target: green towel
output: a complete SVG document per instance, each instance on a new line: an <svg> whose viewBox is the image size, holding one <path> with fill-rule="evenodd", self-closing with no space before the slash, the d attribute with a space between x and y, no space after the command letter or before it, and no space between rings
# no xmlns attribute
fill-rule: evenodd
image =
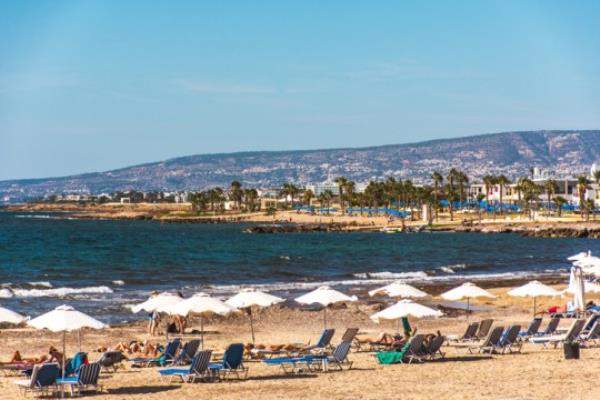
<svg viewBox="0 0 600 400"><path fill-rule="evenodd" d="M391 364L398 363L402 362L403 358L410 347L410 343L406 343L404 347L403 347L401 351L387 351L377 352L376 356L380 364L386 365Z"/></svg>

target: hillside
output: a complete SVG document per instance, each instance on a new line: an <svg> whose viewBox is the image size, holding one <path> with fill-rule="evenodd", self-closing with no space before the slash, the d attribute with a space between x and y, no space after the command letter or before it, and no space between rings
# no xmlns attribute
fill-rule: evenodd
<svg viewBox="0 0 600 400"><path fill-rule="evenodd" d="M600 160L600 131L533 131L529 132L509 132L405 144L360 148L267 152L246 152L238 153L194 155L104 172L86 174L57 178L5 181L0 182L0 200L18 201L51 193L80 192L96 193L130 189L145 190L196 190L216 186L227 186L234 179L252 187L275 187L291 180L299 184L324 181L328 178L342 175L359 182L391 176L403 179L410 178L418 182L425 180L433 170L445 171L454 166L467 172L470 177L476 178L488 174L504 174L510 177L527 174L531 166L554 169L561 174L576 174L588 171L591 163Z"/></svg>

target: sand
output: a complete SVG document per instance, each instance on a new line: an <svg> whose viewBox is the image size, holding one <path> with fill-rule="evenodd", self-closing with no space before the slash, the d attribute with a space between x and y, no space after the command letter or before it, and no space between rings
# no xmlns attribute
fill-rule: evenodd
<svg viewBox="0 0 600 400"><path fill-rule="evenodd" d="M249 376L247 380L189 384L162 384L156 369L126 369L113 373L103 373L101 379L103 391L97 398L112 399L282 399L389 399L393 398L414 399L600 399L600 387L597 380L600 367L600 348L582 348L581 360L565 360L561 349L547 349L526 342L520 354L496 355L471 355L463 348L444 346L443 351L447 353L446 360L420 364L380 366L374 360L372 353L352 352L349 357L355 363L351 371L321 373L296 377L283 376L278 368L266 366L259 362L248 362ZM256 312L256 342L273 343L316 340L322 328L322 312L276 307ZM1 332L0 360L7 360L14 349L20 349L25 356L41 355L51 345L60 346L62 335L24 329L10 329ZM362 303L328 311L329 322L337 331L334 341L338 340L345 328L359 326L362 334L375 336L382 331L394 331L394 323L385 323L379 326L368 319L378 305ZM531 317L531 299L516 299L505 296L506 288L491 290L500 296L498 300L473 303L494 308L489 311L475 313L470 319L494 318L497 324L521 323L525 328ZM207 347L221 352L228 343L246 341L250 339L248 321L243 315L233 318L214 320L205 325ZM146 339L144 322L130 326L114 328L103 331L86 331L83 336L83 350L88 351L91 361L100 355L93 350L99 346L110 346L121 340ZM465 315L413 321L421 333L441 330L444 334L463 333L466 323ZM0 377L0 398L9 399L21 397L12 381L15 377ZM68 355L77 350L76 336L71 333L68 337ZM540 309L561 300L540 300ZM564 320L560 326L567 327L573 320ZM199 329L199 321L193 320L192 326Z"/></svg>

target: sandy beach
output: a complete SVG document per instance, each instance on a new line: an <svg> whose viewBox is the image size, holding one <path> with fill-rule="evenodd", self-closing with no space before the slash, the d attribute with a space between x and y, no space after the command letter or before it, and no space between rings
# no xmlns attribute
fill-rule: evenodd
<svg viewBox="0 0 600 400"><path fill-rule="evenodd" d="M376 363L372 353L352 351L349 357L355 364L350 371L309 374L295 377L284 376L278 368L266 366L258 361L248 361L249 375L247 380L188 384L168 384L161 381L155 368L140 369L124 368L115 373L103 372L101 376L103 391L99 398L114 399L192 399L199 398L240 399L298 399L303 398L326 399L383 399L392 398L415 399L594 399L600 398L600 387L597 383L597 370L600 366L600 348L582 348L580 360L565 360L561 349L547 349L526 342L520 354L494 355L472 355L464 348L444 345L445 359L421 364L381 366ZM274 307L256 312L256 343L280 343L316 341L322 328L322 312L283 307ZM531 318L531 299L512 298L506 295L507 288L490 289L499 299L472 302L490 309L472 314L471 320L493 318L498 325L521 324L525 329ZM378 304L360 302L346 307L333 309L328 312L330 326L336 329L334 344L348 327L360 327L360 336L373 337L383 331L394 332L395 323L374 324L368 317L377 310ZM38 356L45 353L50 345L61 346L62 335L26 329L4 329L0 333L3 345L0 350L0 360L6 361L14 350L20 350L24 356ZM250 341L248 321L245 316L212 319L206 326L206 348L222 351L229 343ZM87 331L83 333L82 350L88 351L90 360L98 359L98 346L110 347L123 340L147 340L144 321L135 324L98 331ZM466 316L462 315L410 321L422 333L440 331L444 334L462 334L466 325ZM12 399L21 397L11 377L0 377L0 398ZM538 303L539 311L553 304L563 304L567 299L541 299ZM72 355L77 348L76 334L67 334L67 353ZM189 329L199 329L199 320L193 320ZM565 318L560 325L565 328L573 321ZM165 341L163 337L151 340Z"/></svg>

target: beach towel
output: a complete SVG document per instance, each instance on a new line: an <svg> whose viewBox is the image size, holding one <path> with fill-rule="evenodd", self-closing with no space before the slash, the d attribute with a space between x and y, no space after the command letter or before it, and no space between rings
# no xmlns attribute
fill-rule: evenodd
<svg viewBox="0 0 600 400"><path fill-rule="evenodd" d="M410 341L404 345L401 351L386 351L376 352L376 356L380 364L385 365L393 364L402 362L407 352L410 347Z"/></svg>

